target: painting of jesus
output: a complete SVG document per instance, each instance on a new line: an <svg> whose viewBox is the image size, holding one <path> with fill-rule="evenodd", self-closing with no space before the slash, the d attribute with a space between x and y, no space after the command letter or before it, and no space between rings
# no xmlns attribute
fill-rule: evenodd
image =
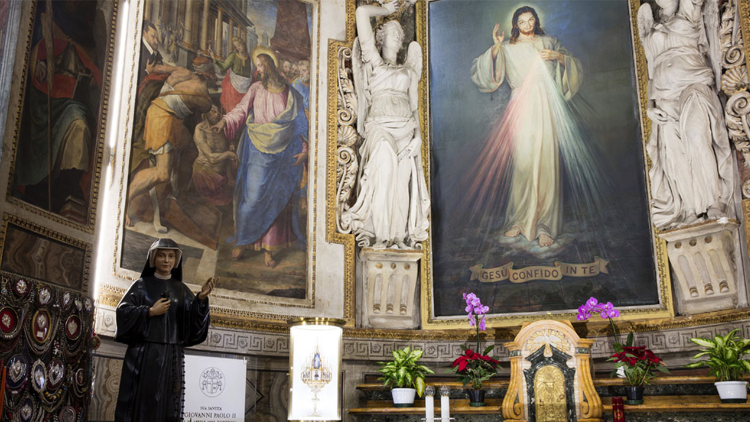
<svg viewBox="0 0 750 422"><path fill-rule="evenodd" d="M492 33L494 44L472 63L472 81L481 92L495 92L505 81L513 89L509 104L497 129L488 140L477 172L490 174L488 178L477 178L478 183L473 184L471 193L481 193L481 198L500 181L493 180L504 176L503 166L513 165L505 208L506 229L505 236L512 237L522 235L529 240L537 239L541 247L551 246L556 236L561 232L562 214L561 153L572 172L574 166L595 169L591 154L581 142L582 136L568 103L577 93L583 81L582 63L565 49L556 38L545 34L534 7L524 6L513 12L511 38L505 43L505 31L500 32L500 23L495 25ZM595 192L599 187L597 177L572 178L580 192ZM582 174L595 176L596 172L586 172ZM488 170L495 165L498 170Z"/></svg>
<svg viewBox="0 0 750 422"><path fill-rule="evenodd" d="M654 242L650 225L631 31L629 23L629 4L627 0L524 3L513 1L449 0L428 3L430 34L430 122L433 211L432 285L435 317L459 315L461 293L473 292L489 299L492 314L512 314L575 309L593 294L621 306L659 304L654 258ZM455 22L476 22L469 28Z"/></svg>

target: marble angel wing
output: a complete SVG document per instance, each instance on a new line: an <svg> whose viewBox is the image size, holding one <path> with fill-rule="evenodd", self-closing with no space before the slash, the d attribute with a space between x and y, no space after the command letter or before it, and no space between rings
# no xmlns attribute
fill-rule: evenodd
<svg viewBox="0 0 750 422"><path fill-rule="evenodd" d="M357 130L361 136L365 137L365 131L364 126L367 116L367 112L370 106L369 89L369 65L363 62L362 50L358 37L354 41L352 49L352 72L354 80L354 84L355 94L357 98Z"/></svg>
<svg viewBox="0 0 750 422"><path fill-rule="evenodd" d="M644 38L649 35L654 26L654 20L653 11L649 3L643 3L639 8L637 14L637 25L640 39L643 43Z"/></svg>
<svg viewBox="0 0 750 422"><path fill-rule="evenodd" d="M416 74L419 79L422 75L423 63L423 56L422 49L418 42L412 41L409 45L405 64L408 68L412 69Z"/></svg>
<svg viewBox="0 0 750 422"><path fill-rule="evenodd" d="M646 54L649 75L653 75L653 57L650 57L649 50L646 40L648 36L649 36L655 25L653 11L649 3L644 3L639 8L637 14L637 22L638 34Z"/></svg>
<svg viewBox="0 0 750 422"><path fill-rule="evenodd" d="M707 53L715 78L715 85L714 89L718 91L721 87L722 64L721 41L719 35L721 16L720 18L719 0L707 0L704 5L703 17L704 21L704 28L703 28L707 43Z"/></svg>

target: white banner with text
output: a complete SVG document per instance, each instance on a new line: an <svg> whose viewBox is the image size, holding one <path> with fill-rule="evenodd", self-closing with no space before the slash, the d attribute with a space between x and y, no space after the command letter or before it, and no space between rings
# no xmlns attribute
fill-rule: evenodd
<svg viewBox="0 0 750 422"><path fill-rule="evenodd" d="M241 359L224 358L190 355L185 355L185 399L183 413L184 420L195 422L241 422L245 420L246 361Z"/></svg>

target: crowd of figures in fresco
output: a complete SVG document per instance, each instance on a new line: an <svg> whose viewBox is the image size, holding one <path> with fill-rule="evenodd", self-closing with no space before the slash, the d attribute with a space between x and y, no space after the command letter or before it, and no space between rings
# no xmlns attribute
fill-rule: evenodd
<svg viewBox="0 0 750 422"><path fill-rule="evenodd" d="M127 191L126 228L142 235L155 237L163 233L177 233L217 253L217 262L240 263L254 256L264 270L274 270L286 257L294 267L286 269L304 275L306 232L306 201L310 100L310 5L293 0L244 5L236 4L234 12L246 17L246 23L228 13L231 24L222 23L223 33L213 32L223 39L203 39L204 49L185 38L185 24L156 13L143 22L138 71L138 83ZM251 278L252 267L229 265L230 277ZM123 253L129 253L127 234Z"/></svg>

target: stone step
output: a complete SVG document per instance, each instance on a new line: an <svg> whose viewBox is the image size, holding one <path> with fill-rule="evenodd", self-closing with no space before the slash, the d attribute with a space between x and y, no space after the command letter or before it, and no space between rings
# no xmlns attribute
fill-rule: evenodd
<svg viewBox="0 0 750 422"><path fill-rule="evenodd" d="M625 409L628 422L655 421L705 422L750 422L750 403L729 404L721 403L714 385L716 379L709 376L692 375L688 376L665 376L657 378L646 387L643 404L635 406L626 405ZM487 406L480 408L472 408L468 406L468 388L457 382L428 382L427 386L433 386L436 390L435 405L435 415L440 416L439 406L440 402L438 390L442 385L451 388L451 417L455 417L455 422L469 421L474 422L495 421L502 420L502 400L508 385L508 379L498 379L484 383ZM355 416L358 422L382 422L393 421L414 422L423 420L425 412L423 400L416 400L414 408L394 408L391 400L389 388L375 383L363 383L356 387L368 397L365 407L349 409L349 413ZM603 403L603 416L605 421L612 421L612 396L625 396L626 380L617 378L595 378L594 383Z"/></svg>
<svg viewBox="0 0 750 422"><path fill-rule="evenodd" d="M652 395L667 396L674 395L717 395L716 389L713 383L717 381L713 376L691 375L689 376L663 376L655 379L645 388L645 395ZM602 378L594 378L594 384L598 393L601 397L624 396L627 383L625 379L619 378ZM357 386L358 390L362 391L367 400L387 400L391 399L390 388L384 386L380 383L362 383ZM448 386L451 390L451 399L460 399L467 398L470 387L454 381L444 381L432 382L428 380L427 385L434 387L436 392L435 397L439 399L439 390L441 386ZM495 397L502 398L507 390L509 379L498 378L484 383L482 388L487 391L486 397L490 398Z"/></svg>
<svg viewBox="0 0 750 422"><path fill-rule="evenodd" d="M750 422L750 403L722 403L717 395L709 396L679 395L677 396L644 396L644 403L640 405L625 405L625 414L628 422L665 421L696 422ZM356 417L358 422L384 422L397 420L401 422L415 422L423 420L425 413L424 400L416 400L414 408L395 408L388 400L369 401L367 407L350 409L347 411ZM502 399L486 399L487 406L479 408L468 406L468 400L451 400L450 413L456 422L470 421L474 422L495 421L502 421ZM612 421L612 397L602 397L604 421ZM439 418L440 412L439 403L436 399L435 415Z"/></svg>

